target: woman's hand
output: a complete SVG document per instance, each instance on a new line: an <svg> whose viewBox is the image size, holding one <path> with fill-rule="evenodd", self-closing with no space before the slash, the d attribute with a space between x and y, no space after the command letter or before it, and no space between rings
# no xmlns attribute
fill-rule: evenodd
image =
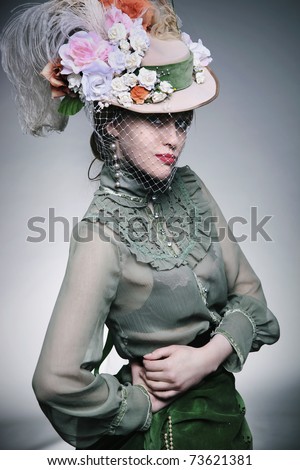
<svg viewBox="0 0 300 470"><path fill-rule="evenodd" d="M152 408L152 412L154 413L165 407L173 401L173 399L160 399L153 394L150 389L147 385L144 379L145 373L145 368L137 362L132 362L131 364L132 380L133 385L142 385L146 389L149 394L151 402Z"/></svg>
<svg viewBox="0 0 300 470"><path fill-rule="evenodd" d="M194 348L189 346L179 345L173 345L155 350L151 353L144 356L143 364L138 371L139 377L150 394L160 401L171 400L201 381L205 377L217 369L222 362L233 352L230 342L223 336L217 333L208 344L200 348Z"/></svg>

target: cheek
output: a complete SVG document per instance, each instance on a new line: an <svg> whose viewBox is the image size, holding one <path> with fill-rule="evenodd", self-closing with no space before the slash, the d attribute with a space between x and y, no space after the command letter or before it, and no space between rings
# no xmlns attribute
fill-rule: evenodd
<svg viewBox="0 0 300 470"><path fill-rule="evenodd" d="M184 145L186 141L187 136L186 132L182 133L181 132L179 139L179 148L182 148Z"/></svg>
<svg viewBox="0 0 300 470"><path fill-rule="evenodd" d="M134 133L133 143L133 147L136 153L141 154L151 151L151 148L153 148L153 145L157 136L154 132L148 131L141 129L137 129Z"/></svg>

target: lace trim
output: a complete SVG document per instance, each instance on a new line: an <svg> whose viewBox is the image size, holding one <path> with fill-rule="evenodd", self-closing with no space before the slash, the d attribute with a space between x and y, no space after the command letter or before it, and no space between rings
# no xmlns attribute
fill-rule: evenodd
<svg viewBox="0 0 300 470"><path fill-rule="evenodd" d="M90 207L82 220L99 221L109 227L136 257L137 261L147 263L158 270L168 270L186 263L193 269L205 256L211 244L211 227L205 228L205 221L209 219L211 213L209 203L203 199L200 183L195 173L187 167L177 169L172 186L172 190L161 194L155 202L155 209L159 206L160 210L152 214L147 204L146 199L117 195L112 191L102 187L97 191ZM169 232L179 235L175 240L175 244L178 249L178 254L174 252L168 236L161 228L162 221L166 222Z"/></svg>
<svg viewBox="0 0 300 470"><path fill-rule="evenodd" d="M143 385L139 384L138 385L134 385L141 390L143 394L147 397L148 403L148 409L147 416L145 422L141 428L138 430L143 431L144 431L148 430L151 424L152 420L152 410L151 412L152 407L150 398L148 393L146 389Z"/></svg>
<svg viewBox="0 0 300 470"><path fill-rule="evenodd" d="M109 433L110 435L114 435L116 431L116 429L120 424L123 419L125 414L127 410L127 397L128 395L126 387L122 386L121 392L122 396L122 400L118 414L116 416L112 421L109 428Z"/></svg>

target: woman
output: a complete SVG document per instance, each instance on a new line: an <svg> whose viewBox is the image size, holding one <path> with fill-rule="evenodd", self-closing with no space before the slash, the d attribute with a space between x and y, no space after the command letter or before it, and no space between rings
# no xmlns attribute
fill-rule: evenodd
<svg viewBox="0 0 300 470"><path fill-rule="evenodd" d="M251 449L252 439L246 421L243 401L235 389L233 373L241 369L249 352L276 341L279 334L277 321L267 307L260 282L233 238L217 205L203 183L189 167L177 168L177 162L184 145L194 109L208 103L217 96L217 81L207 66L211 60L209 51L199 42L194 44L187 35L179 32L173 11L166 1L149 2L107 1L88 0L84 2L57 0L26 10L7 27L2 42L3 66L17 87L26 130L34 134L63 129L69 116L85 105L94 130L91 141L95 156L104 162L100 177L100 185L88 210L72 234L69 258L65 276L46 335L33 380L34 390L44 412L63 439L80 449ZM129 361L116 376L99 373L99 367L106 353L103 349L103 331L105 323L119 355ZM33 70L33 65L50 83L54 97L65 97L49 103L50 84ZM28 61L29 50L35 60Z"/></svg>

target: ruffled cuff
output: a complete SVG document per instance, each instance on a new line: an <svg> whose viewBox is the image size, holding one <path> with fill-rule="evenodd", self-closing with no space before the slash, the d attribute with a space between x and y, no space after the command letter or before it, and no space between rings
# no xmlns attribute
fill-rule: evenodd
<svg viewBox="0 0 300 470"><path fill-rule="evenodd" d="M221 313L223 318L213 334L221 334L226 337L232 346L234 351L223 364L224 368L231 372L237 372L241 370L250 351L258 351L263 344L273 344L279 339L279 328L277 320L264 303L252 297L244 295L232 295Z"/></svg>
<svg viewBox="0 0 300 470"><path fill-rule="evenodd" d="M146 431L150 426L152 418L152 407L150 397L145 388L138 385L131 385L129 382L124 385L121 385L121 392L122 400L120 404L119 411L110 424L108 434L113 435L125 435L133 431ZM108 378L106 374L102 374L103 378L107 380ZM110 376L108 381L111 382L113 376Z"/></svg>

